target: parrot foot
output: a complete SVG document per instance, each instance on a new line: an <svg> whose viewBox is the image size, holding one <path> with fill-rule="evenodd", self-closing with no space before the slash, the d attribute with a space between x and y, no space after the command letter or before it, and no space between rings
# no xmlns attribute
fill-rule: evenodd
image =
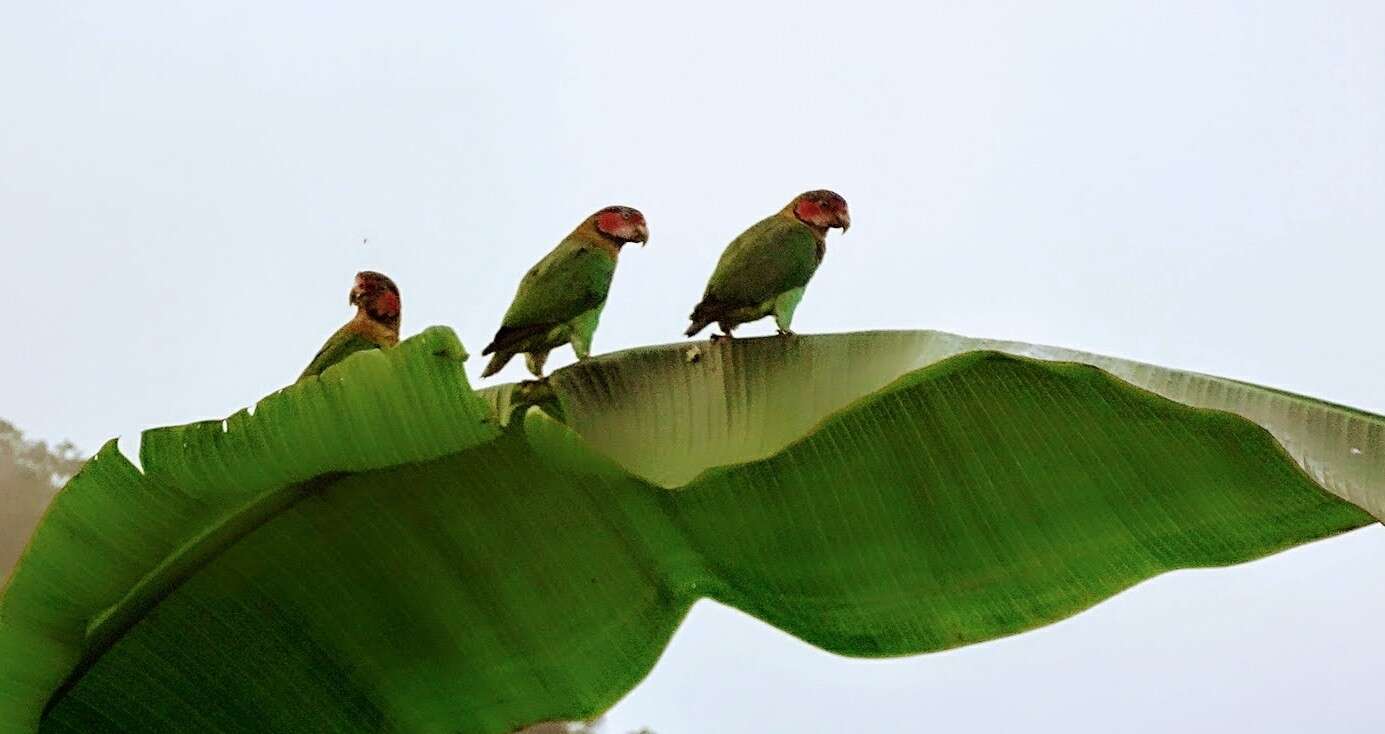
<svg viewBox="0 0 1385 734"><path fill-rule="evenodd" d="M545 351L543 352L530 352L525 354L526 364L529 371L535 378L544 379L543 371L545 363L548 357L549 353Z"/></svg>
<svg viewBox="0 0 1385 734"><path fill-rule="evenodd" d="M777 329L777 335L787 337L791 337L798 336L792 330L780 328L781 329Z"/></svg>
<svg viewBox="0 0 1385 734"><path fill-rule="evenodd" d="M547 377L535 380L525 380L518 383L515 388L512 397L512 404L515 408L534 405L543 406L555 403L556 395Z"/></svg>
<svg viewBox="0 0 1385 734"><path fill-rule="evenodd" d="M710 341L713 343L724 341L729 341L735 339L729 332L721 334L713 333L710 337Z"/></svg>
<svg viewBox="0 0 1385 734"><path fill-rule="evenodd" d="M551 396L552 390L548 376L537 379L520 381L517 385L515 392L527 400L535 402Z"/></svg>

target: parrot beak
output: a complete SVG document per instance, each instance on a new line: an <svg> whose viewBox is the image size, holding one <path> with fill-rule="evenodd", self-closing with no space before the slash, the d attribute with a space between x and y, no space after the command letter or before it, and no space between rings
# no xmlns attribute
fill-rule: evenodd
<svg viewBox="0 0 1385 734"><path fill-rule="evenodd" d="M849 212L842 210L838 217L838 223L844 235L849 228L851 223Z"/></svg>
<svg viewBox="0 0 1385 734"><path fill-rule="evenodd" d="M642 247L645 246L649 237L649 232L646 224L640 223L637 228L637 239L633 241L639 242Z"/></svg>
<svg viewBox="0 0 1385 734"><path fill-rule="evenodd" d="M361 293L359 287L353 287L349 294L348 304L352 306L356 306L360 305Z"/></svg>

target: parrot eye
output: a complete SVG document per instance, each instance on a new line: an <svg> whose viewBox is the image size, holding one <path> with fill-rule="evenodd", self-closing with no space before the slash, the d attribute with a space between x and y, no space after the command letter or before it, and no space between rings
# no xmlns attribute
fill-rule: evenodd
<svg viewBox="0 0 1385 734"><path fill-rule="evenodd" d="M627 211L623 212L622 213L622 218L627 221L630 219L630 213Z"/></svg>

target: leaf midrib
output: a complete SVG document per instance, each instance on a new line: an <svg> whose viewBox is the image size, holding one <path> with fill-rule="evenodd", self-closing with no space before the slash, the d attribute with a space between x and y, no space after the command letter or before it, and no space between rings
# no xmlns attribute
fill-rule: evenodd
<svg viewBox="0 0 1385 734"><path fill-rule="evenodd" d="M185 542L150 571L118 602L92 619L87 628L81 657L72 671L45 704L44 716L90 668L151 610L182 586L198 572L231 548L243 538L305 499L316 495L332 484L360 472L327 472L304 481L269 490L222 517L207 528Z"/></svg>

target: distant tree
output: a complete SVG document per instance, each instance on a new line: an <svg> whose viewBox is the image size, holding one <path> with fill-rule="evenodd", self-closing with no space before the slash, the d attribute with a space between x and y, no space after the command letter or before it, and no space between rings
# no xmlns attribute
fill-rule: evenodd
<svg viewBox="0 0 1385 734"><path fill-rule="evenodd" d="M586 733L582 729L591 730L583 724L583 729L572 728L575 726L564 722L544 722L520 730L515 734L578 734L578 732Z"/></svg>
<svg viewBox="0 0 1385 734"><path fill-rule="evenodd" d="M530 726L515 733L517 734L602 734L603 721L599 718L589 722L546 722ZM643 728L630 734L655 734L652 730L647 728Z"/></svg>
<svg viewBox="0 0 1385 734"><path fill-rule="evenodd" d="M6 579L28 540L30 534L57 490L79 469L84 459L73 444L65 441L51 448L43 441L26 441L21 431L9 422L0 419L0 579Z"/></svg>

